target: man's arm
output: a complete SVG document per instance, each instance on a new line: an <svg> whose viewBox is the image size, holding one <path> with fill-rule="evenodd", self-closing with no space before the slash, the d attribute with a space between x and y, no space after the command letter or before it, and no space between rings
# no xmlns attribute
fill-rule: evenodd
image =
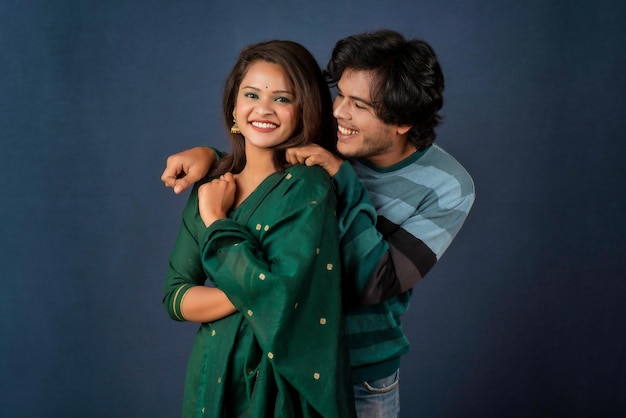
<svg viewBox="0 0 626 418"><path fill-rule="evenodd" d="M395 281L389 274L380 274L390 269L380 270L387 265L384 261L388 260L389 246L380 232L376 229L377 215L374 207L369 198L368 193L359 180L350 163L346 161L342 165L332 180L337 196L337 214L341 241L342 269L344 273L344 292L351 302L359 305L380 303L367 296L372 292L368 287L368 283L375 283L379 286L392 286ZM392 284L387 285L380 278L391 280Z"/></svg>
<svg viewBox="0 0 626 418"><path fill-rule="evenodd" d="M389 247L382 235L376 228L377 214L368 196L367 190L363 187L350 164L317 145L291 148L286 151L287 160L294 164L319 165L325 169L331 177L338 198L337 205L337 213L340 235L344 292L348 302L352 304L361 304L372 300L371 294L377 292L379 286L392 287L398 282L393 275L389 273L394 271L388 262ZM338 183L336 177L340 178Z"/></svg>
<svg viewBox="0 0 626 418"><path fill-rule="evenodd" d="M166 166L161 178L166 187L173 188L175 194L179 194L198 181L207 175L208 171L217 160L217 156L214 150L208 147L195 147L167 157Z"/></svg>
<svg viewBox="0 0 626 418"><path fill-rule="evenodd" d="M337 212L339 223L344 276L351 279L346 285L347 293L356 297L356 303L368 305L376 304L409 290L430 271L452 241L462 226L474 199L473 186L471 193L459 194L452 181L447 193L440 195L434 193L428 198L421 197L425 202L398 223L378 215L369 197L368 189L362 184L351 165L318 146L306 146L287 150L288 162L320 165L331 175L338 199ZM408 191L414 191L418 188L411 187Z"/></svg>
<svg viewBox="0 0 626 418"><path fill-rule="evenodd" d="M431 185L411 181L403 176L387 177L364 177L361 183L351 164L345 163L333 179L340 204L345 206L341 213L342 247L346 253L343 259L349 272L360 263L371 264L370 248L385 248L368 275L366 270L353 276L356 280L361 303L368 305L376 304L409 290L430 271L446 250L464 223L474 200L473 184L462 176L428 176ZM361 209L365 200L359 197L359 188L366 189L368 195L376 196L381 206L374 227L370 215Z"/></svg>

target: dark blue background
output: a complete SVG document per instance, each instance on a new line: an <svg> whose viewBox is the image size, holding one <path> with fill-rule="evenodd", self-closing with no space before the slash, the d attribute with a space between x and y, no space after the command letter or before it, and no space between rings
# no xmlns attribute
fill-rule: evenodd
<svg viewBox="0 0 626 418"><path fill-rule="evenodd" d="M400 1L228 1L59 1L5 0L0 3L0 167L3 184L0 205L0 417L170 417L179 416L186 362L196 325L171 322L161 304L164 275L186 197L176 196L160 184L160 175L168 154L199 144L227 145L219 116L222 81L241 47L248 43L275 38L292 39L305 44L324 66L336 39L350 34L385 27L428 40L438 52L447 79L445 119L437 140L474 175L478 199L463 231L435 269L417 287L404 324L413 346L402 365L402 411L406 417L593 417L626 415L626 238L623 160L626 148L626 7L622 1Z"/></svg>

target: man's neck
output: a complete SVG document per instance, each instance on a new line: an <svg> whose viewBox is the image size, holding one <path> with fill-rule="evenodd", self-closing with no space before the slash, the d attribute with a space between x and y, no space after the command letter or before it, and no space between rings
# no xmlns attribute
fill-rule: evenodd
<svg viewBox="0 0 626 418"><path fill-rule="evenodd" d="M389 167L398 163L404 160L412 155L416 152L416 148L411 142L407 141L402 144L402 146L394 147L382 154L377 155L365 158L366 161L370 164L377 167L384 168Z"/></svg>

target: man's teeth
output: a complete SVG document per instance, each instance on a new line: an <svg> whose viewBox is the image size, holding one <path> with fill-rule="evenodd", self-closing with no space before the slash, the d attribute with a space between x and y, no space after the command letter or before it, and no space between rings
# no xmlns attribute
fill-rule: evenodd
<svg viewBox="0 0 626 418"><path fill-rule="evenodd" d="M338 126L338 130L344 135L354 135L358 133L358 131L345 128L341 126Z"/></svg>
<svg viewBox="0 0 626 418"><path fill-rule="evenodd" d="M263 129L270 129L277 128L277 125L271 123L253 122L251 124L256 127Z"/></svg>

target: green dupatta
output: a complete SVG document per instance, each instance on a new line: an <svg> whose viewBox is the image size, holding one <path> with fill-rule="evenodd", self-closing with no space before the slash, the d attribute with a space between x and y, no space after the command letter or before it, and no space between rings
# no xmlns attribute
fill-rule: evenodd
<svg viewBox="0 0 626 418"><path fill-rule="evenodd" d="M205 229L197 212L197 186L193 191L184 214L183 226L170 262L171 294L179 293L170 304L175 311L178 299L182 300L186 286L184 267L199 261L204 271L200 279L197 264L193 269L195 284L207 277L226 293L239 312L221 320L202 325L197 333L189 364L185 391L184 416L243 417L348 417L355 416L349 362L344 339L343 317L341 311L339 251L334 192L326 173L318 167L307 167L299 165L268 177L230 216Z"/></svg>

